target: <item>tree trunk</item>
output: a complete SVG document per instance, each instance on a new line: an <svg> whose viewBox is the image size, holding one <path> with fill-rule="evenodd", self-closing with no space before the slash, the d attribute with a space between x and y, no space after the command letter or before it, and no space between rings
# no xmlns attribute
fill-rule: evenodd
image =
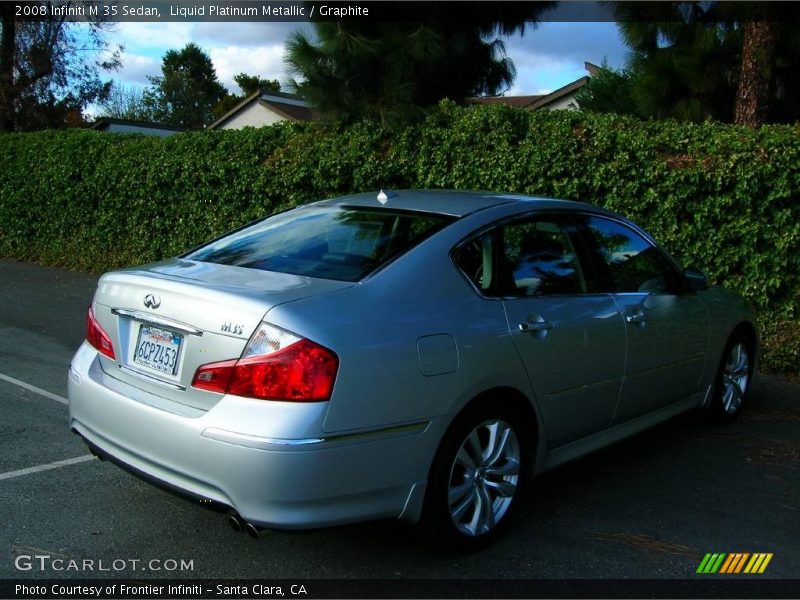
<svg viewBox="0 0 800 600"><path fill-rule="evenodd" d="M772 67L774 59L775 41L776 36L774 23L766 21L745 22L743 29L744 37L740 78L735 109L735 123L755 128L765 124L769 117L770 82L772 78Z"/></svg>
<svg viewBox="0 0 800 600"><path fill-rule="evenodd" d="M15 58L16 24L14 13L14 4L6 2L0 2L0 50L0 131L11 131L14 127L14 64Z"/></svg>

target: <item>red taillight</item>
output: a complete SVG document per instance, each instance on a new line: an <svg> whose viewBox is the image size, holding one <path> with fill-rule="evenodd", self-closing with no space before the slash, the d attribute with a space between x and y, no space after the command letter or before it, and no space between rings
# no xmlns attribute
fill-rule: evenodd
<svg viewBox="0 0 800 600"><path fill-rule="evenodd" d="M115 360L115 355L111 339L96 319L90 306L86 320L86 338L89 343L101 353L110 358Z"/></svg>
<svg viewBox="0 0 800 600"><path fill-rule="evenodd" d="M331 351L306 339L302 339L272 354L210 364L199 367L191 385L204 390L262 399L292 401L325 401L330 399L338 367L338 357Z"/></svg>
<svg viewBox="0 0 800 600"><path fill-rule="evenodd" d="M226 393L232 377L237 360L224 361L226 362L212 363L201 366L197 370L193 379L192 386L204 390L221 393Z"/></svg>

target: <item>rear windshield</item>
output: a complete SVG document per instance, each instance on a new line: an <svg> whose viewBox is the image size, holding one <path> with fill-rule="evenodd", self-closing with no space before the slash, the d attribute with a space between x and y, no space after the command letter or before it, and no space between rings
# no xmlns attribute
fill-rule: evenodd
<svg viewBox="0 0 800 600"><path fill-rule="evenodd" d="M275 215L246 228L228 235L186 255L186 259L322 278L346 281L358 281L382 265L410 249L455 219L449 216L377 209L335 206L310 206Z"/></svg>

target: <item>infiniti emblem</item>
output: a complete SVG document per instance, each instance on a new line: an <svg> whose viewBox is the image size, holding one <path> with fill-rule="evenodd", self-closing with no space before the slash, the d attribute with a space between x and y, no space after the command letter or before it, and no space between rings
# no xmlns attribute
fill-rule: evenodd
<svg viewBox="0 0 800 600"><path fill-rule="evenodd" d="M153 309L157 309L161 304L161 300L159 296L153 294L149 294L145 296L144 303L145 307Z"/></svg>

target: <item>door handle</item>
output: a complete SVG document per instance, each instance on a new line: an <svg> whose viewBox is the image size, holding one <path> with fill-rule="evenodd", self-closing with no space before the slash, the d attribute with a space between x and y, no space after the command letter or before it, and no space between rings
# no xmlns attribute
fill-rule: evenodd
<svg viewBox="0 0 800 600"><path fill-rule="evenodd" d="M637 308L634 312L626 314L625 318L628 323L635 324L640 324L646 322L647 316L641 308Z"/></svg>
<svg viewBox="0 0 800 600"><path fill-rule="evenodd" d="M520 331L529 333L533 333L547 331L551 330L555 327L551 321L542 321L532 322L528 321L519 324Z"/></svg>

